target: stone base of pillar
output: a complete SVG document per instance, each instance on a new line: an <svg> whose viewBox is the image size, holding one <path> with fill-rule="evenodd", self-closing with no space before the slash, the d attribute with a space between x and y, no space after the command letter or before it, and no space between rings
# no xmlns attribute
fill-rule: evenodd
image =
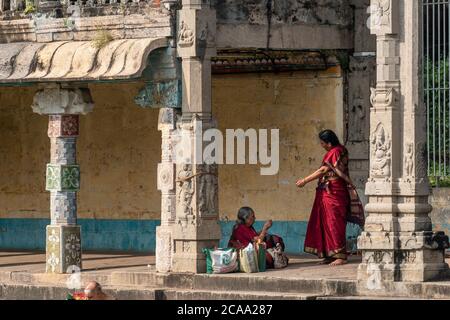
<svg viewBox="0 0 450 320"><path fill-rule="evenodd" d="M195 273L206 273L206 258L203 252L203 248L213 248L219 246L221 231L217 220L212 220L208 221L203 220L199 226L191 223L186 225L181 224L174 226L174 253L172 263L172 272Z"/></svg>
<svg viewBox="0 0 450 320"><path fill-rule="evenodd" d="M376 264L372 263L363 263L358 266L358 280L368 289L383 289L383 282L418 282L437 281L450 278L449 268L446 263L418 263L404 264L403 265L380 263Z"/></svg>
<svg viewBox="0 0 450 320"><path fill-rule="evenodd" d="M82 261L81 257L82 253L81 248L81 227L76 225L48 225L46 229L46 272L59 274L68 273L72 273L76 271L80 271L82 267Z"/></svg>
<svg viewBox="0 0 450 320"><path fill-rule="evenodd" d="M172 271L173 244L172 235L172 226L160 226L156 228L156 268L157 272L166 273Z"/></svg>
<svg viewBox="0 0 450 320"><path fill-rule="evenodd" d="M175 240L175 252L173 260L173 272L186 273L192 273L199 274L206 273L206 258L202 250L205 248L213 248L218 246L218 240L186 240Z"/></svg>
<svg viewBox="0 0 450 320"><path fill-rule="evenodd" d="M363 232L358 241L358 248L363 250L363 259L358 269L358 279L363 287L372 290L383 289L383 282L401 281L406 282L420 282L440 280L450 277L449 267L445 262L445 248L448 247L448 237L442 233L422 232L401 232L396 235L391 232Z"/></svg>

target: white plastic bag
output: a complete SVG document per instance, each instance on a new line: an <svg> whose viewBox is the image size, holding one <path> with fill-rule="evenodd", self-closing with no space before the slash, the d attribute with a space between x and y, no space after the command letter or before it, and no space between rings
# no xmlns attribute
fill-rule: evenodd
<svg viewBox="0 0 450 320"><path fill-rule="evenodd" d="M257 254L255 249L252 243L250 243L247 247L241 250L239 255L240 261L240 269L242 272L249 273L255 273L259 272Z"/></svg>
<svg viewBox="0 0 450 320"><path fill-rule="evenodd" d="M211 266L214 274L218 274L229 273L237 271L239 266L238 263L238 257L237 252L233 249L220 249L216 250L210 250L209 252L211 260Z"/></svg>

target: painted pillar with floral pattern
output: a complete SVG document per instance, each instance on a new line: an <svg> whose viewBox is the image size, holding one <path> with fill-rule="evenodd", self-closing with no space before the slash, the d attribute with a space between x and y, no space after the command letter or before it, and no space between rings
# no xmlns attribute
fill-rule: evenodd
<svg viewBox="0 0 450 320"><path fill-rule="evenodd" d="M50 192L50 208L51 224L47 226L46 235L46 273L71 273L81 269L82 265L81 248L81 228L77 224L77 192L80 188L80 168L76 161L76 142L79 132L79 114L85 114L92 110L93 104L88 90L56 87L42 89L36 93L33 105L33 109L36 113L49 115L48 135L51 142L50 161L46 169L46 190Z"/></svg>

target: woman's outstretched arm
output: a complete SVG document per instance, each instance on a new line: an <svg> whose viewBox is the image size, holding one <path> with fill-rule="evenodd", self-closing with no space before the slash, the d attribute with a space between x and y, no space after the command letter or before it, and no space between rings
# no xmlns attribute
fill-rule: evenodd
<svg viewBox="0 0 450 320"><path fill-rule="evenodd" d="M265 241L264 240L265 236L267 235L269 230L272 226L273 223L272 220L268 220L270 221L267 221L263 227L263 228L259 234L256 238L255 240Z"/></svg>
<svg viewBox="0 0 450 320"><path fill-rule="evenodd" d="M320 168L312 174L307 177L303 179L298 180L296 184L300 188L304 187L306 185L311 182L321 178L322 177L330 170L327 166L323 166Z"/></svg>

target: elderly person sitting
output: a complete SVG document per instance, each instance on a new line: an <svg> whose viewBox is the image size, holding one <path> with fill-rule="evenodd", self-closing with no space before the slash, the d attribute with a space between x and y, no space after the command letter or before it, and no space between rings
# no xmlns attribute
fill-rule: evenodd
<svg viewBox="0 0 450 320"><path fill-rule="evenodd" d="M90 282L89 282L84 291L85 295L88 300L115 300L114 298L108 295L102 291L102 287L101 286L98 282L92 281Z"/></svg>
<svg viewBox="0 0 450 320"><path fill-rule="evenodd" d="M247 247L251 243L265 242L266 248L271 248L275 245L271 241L267 241L273 238L267 233L272 226L272 220L267 221L264 225L262 230L258 232L254 229L253 225L256 219L254 210L248 207L244 207L238 210L238 215L236 225L234 226L233 231L231 237L229 241L229 246L237 249L241 249ZM274 264L273 258L267 251L266 256L266 262L268 268L273 268Z"/></svg>

